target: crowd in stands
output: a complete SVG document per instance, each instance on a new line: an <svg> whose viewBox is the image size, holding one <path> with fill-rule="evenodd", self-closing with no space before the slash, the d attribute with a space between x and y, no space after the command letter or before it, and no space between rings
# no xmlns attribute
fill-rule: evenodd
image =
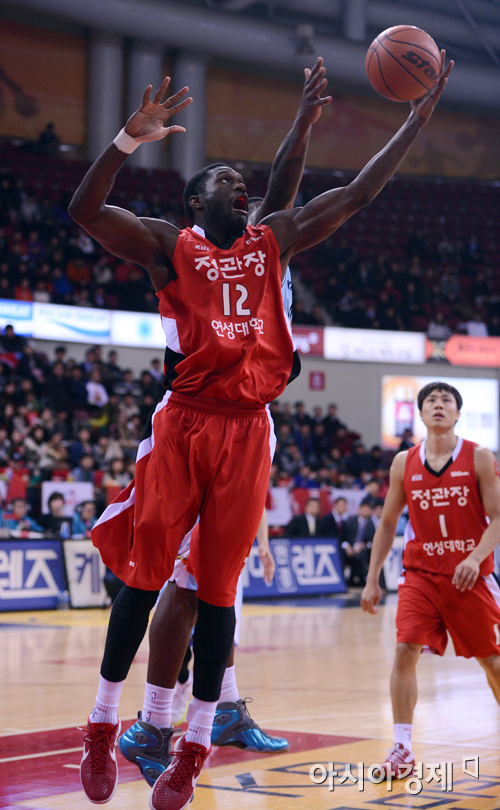
<svg viewBox="0 0 500 810"><path fill-rule="evenodd" d="M500 222L496 185L395 179L370 206L351 219L333 237L294 259L292 268L313 295L307 308L295 295L294 323L314 325L336 324L344 327L426 331L434 340L444 340L454 331L483 336L500 334L500 280L497 238ZM81 161L68 162L50 157L48 152L33 155L18 152L14 145L3 144L4 167L0 170L0 298L150 312L157 312L157 302L144 268L110 256L68 217L67 206L73 192L89 165ZM189 224L182 209L182 182L174 172L136 170L125 167L119 174L109 201L133 210L137 215L163 218L181 227ZM298 198L301 205L333 184L331 173L305 175ZM247 172L251 194L264 194L267 172ZM348 182L345 178L333 178L334 184Z"/></svg>
<svg viewBox="0 0 500 810"><path fill-rule="evenodd" d="M33 343L16 334L8 325L0 336L0 498L1 504L0 529L38 531L60 536L87 536L96 518L111 499L133 479L136 452L151 411L163 395L161 361L155 357L137 380L131 370L120 366L117 352L110 350L104 356L100 346L89 347L81 364L69 357L64 346L57 347L51 359L35 350ZM331 404L325 413L320 405L309 415L302 402L283 404L277 401L270 405L277 438L277 449L269 485L320 492L357 488L373 499L383 498L387 489L389 459L377 445L367 450L360 435L338 419L336 405ZM62 482L87 482L93 484L94 498L92 503L83 502L69 524L64 511L64 496L56 490L50 497L48 515L41 512L41 489L43 481Z"/></svg>

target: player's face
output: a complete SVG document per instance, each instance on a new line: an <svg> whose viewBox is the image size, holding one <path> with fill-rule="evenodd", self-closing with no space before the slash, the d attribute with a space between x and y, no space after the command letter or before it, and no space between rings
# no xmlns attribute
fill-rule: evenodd
<svg viewBox="0 0 500 810"><path fill-rule="evenodd" d="M460 413L457 408L457 404L453 395L445 391L441 391L435 390L430 393L428 397L424 400L420 414L423 421L426 427L441 430L447 430L454 427Z"/></svg>
<svg viewBox="0 0 500 810"><path fill-rule="evenodd" d="M240 230L245 228L248 220L248 197L245 184L241 175L229 167L218 167L211 172L206 182L204 195L205 209L209 220L213 220L231 230Z"/></svg>

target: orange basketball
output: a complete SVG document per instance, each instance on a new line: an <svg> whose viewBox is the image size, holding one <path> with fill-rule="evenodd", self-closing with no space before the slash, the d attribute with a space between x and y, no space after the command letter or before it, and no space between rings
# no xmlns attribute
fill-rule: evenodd
<svg viewBox="0 0 500 810"><path fill-rule="evenodd" d="M441 60L440 51L433 39L423 30L414 26L398 25L387 29L376 37L368 49L365 66L368 79L375 90L387 99L399 102L407 102L421 97L434 86L439 77Z"/></svg>

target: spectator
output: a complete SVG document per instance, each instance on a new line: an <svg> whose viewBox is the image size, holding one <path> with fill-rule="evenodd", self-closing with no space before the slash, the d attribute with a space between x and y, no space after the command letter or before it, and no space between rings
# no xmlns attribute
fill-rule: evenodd
<svg viewBox="0 0 500 810"><path fill-rule="evenodd" d="M95 470L94 472L95 464L94 459L92 454L84 454L80 459L78 465L71 470L72 479L77 482L85 482L94 483L95 479Z"/></svg>
<svg viewBox="0 0 500 810"><path fill-rule="evenodd" d="M49 122L45 126L44 130L40 133L37 144L37 151L41 154L51 157L57 157L60 141L60 140L57 134L53 123Z"/></svg>
<svg viewBox="0 0 500 810"><path fill-rule="evenodd" d="M379 493L380 495L380 484L378 480L373 478L366 483L364 501L369 504L373 510L380 500Z"/></svg>
<svg viewBox="0 0 500 810"><path fill-rule="evenodd" d="M9 324L5 326L3 335L0 338L1 347L8 353L21 353L25 345L25 339L19 335L15 334L13 326Z"/></svg>
<svg viewBox="0 0 500 810"><path fill-rule="evenodd" d="M161 366L160 360L157 358L153 358L151 361L151 367L150 371L153 377L161 383L162 383L164 375L163 370Z"/></svg>
<svg viewBox="0 0 500 810"><path fill-rule="evenodd" d="M412 430L408 428L405 428L400 445L399 444L398 452L409 450L410 448L414 446L414 442L412 440L413 436L412 434Z"/></svg>
<svg viewBox="0 0 500 810"><path fill-rule="evenodd" d="M88 404L94 407L103 408L107 403L109 399L107 392L101 381L101 373L97 368L93 368L90 374L90 380L86 383L87 399Z"/></svg>
<svg viewBox="0 0 500 810"><path fill-rule="evenodd" d="M72 520L72 536L77 537L90 538L92 529L96 522L96 504L92 501L85 501L78 505Z"/></svg>
<svg viewBox="0 0 500 810"><path fill-rule="evenodd" d="M81 426L78 432L78 440L71 445L69 452L69 461L72 466L77 466L83 455L93 455L93 448L90 441L91 435L90 430L85 426Z"/></svg>
<svg viewBox="0 0 500 810"><path fill-rule="evenodd" d="M68 537L71 533L71 521L64 513L65 505L64 496L59 492L53 492L48 499L49 513L40 515L40 524L47 536L56 537L64 536Z"/></svg>
<svg viewBox="0 0 500 810"><path fill-rule="evenodd" d="M103 487L117 487L123 490L130 483L131 479L125 469L125 465L123 459L119 458L114 458L111 462L109 472L104 475L103 482Z"/></svg>
<svg viewBox="0 0 500 810"><path fill-rule="evenodd" d="M25 498L14 498L11 503L12 513L5 513L4 518L5 525L10 531L31 532L43 533L43 528L28 515L28 506Z"/></svg>
<svg viewBox="0 0 500 810"><path fill-rule="evenodd" d="M336 537L342 543L344 528L344 519L348 506L346 498L339 495L336 499L330 512L325 515L320 522L319 530L319 534L324 537Z"/></svg>
<svg viewBox="0 0 500 810"><path fill-rule="evenodd" d="M444 319L443 311L437 311L433 319L429 323L427 329L427 335L429 339L439 341L446 340L452 335L452 331Z"/></svg>
<svg viewBox="0 0 500 810"><path fill-rule="evenodd" d="M369 564L371 545L375 531L375 527L371 519L372 509L369 499L363 499L360 505L357 516L348 517L345 522L342 546L344 568L349 568L349 576L347 581L348 587L357 587L364 586Z"/></svg>
<svg viewBox="0 0 500 810"><path fill-rule="evenodd" d="M477 337L488 337L488 328L482 317L481 311L475 311L473 318L465 322L458 324L458 328L464 330L467 335Z"/></svg>
<svg viewBox="0 0 500 810"><path fill-rule="evenodd" d="M67 448L63 444L63 433L56 429L52 434L47 444L46 459L44 463L44 469L67 469L69 456Z"/></svg>
<svg viewBox="0 0 500 810"><path fill-rule="evenodd" d="M319 519L321 508L319 499L310 497L305 506L304 514L298 515L292 518L286 529L286 536L291 537L314 537L318 535L319 523Z"/></svg>

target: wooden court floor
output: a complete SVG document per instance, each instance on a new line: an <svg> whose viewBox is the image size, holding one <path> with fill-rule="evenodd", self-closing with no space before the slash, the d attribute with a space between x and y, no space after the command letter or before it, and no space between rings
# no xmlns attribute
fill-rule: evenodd
<svg viewBox="0 0 500 810"><path fill-rule="evenodd" d="M386 784L373 784L368 780L369 766L382 760L393 736L388 684L393 655L395 598L390 597L377 618L364 615L358 606L342 607L340 602L311 606L244 605L241 645L235 657L240 695L253 697L252 715L265 728L289 737L291 748L287 754L268 756L242 752L232 748L216 749L203 772L191 806L195 810L345 810L376 807L463 810L500 810L500 713L477 662L456 659L450 649L444 658L424 655L419 664L419 700L414 730L416 758L424 764L453 762L453 790L443 791L436 781L426 782L418 795L407 792L419 786L398 782L389 792ZM75 727L84 724L94 700L109 611L83 611L0 614L0 807L10 810L80 810L91 807L78 787L81 734ZM119 756L120 783L109 810L148 808L149 789L136 768ZM141 705L147 658L147 642L143 643L123 692L119 713L124 725L131 723ZM308 773L316 762L326 768L327 784L313 784ZM479 758L479 778L463 773L463 760ZM339 782L349 762L353 779L363 770L366 783ZM329 762L339 774L329 790ZM468 762L468 770L475 771L475 763Z"/></svg>

